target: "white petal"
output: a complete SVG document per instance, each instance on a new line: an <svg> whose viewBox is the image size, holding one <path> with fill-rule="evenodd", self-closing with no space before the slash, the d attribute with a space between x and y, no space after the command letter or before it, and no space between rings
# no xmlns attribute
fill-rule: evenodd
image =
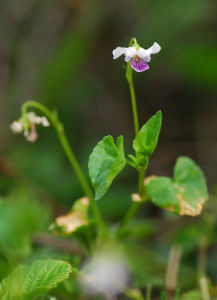
<svg viewBox="0 0 217 300"><path fill-rule="evenodd" d="M36 116L37 115L33 112L29 112L28 115L29 122L34 124L38 124L39 120L38 118L40 117Z"/></svg>
<svg viewBox="0 0 217 300"><path fill-rule="evenodd" d="M148 55L155 54L159 52L160 52L161 48L159 44L155 42L151 47L146 50L146 51Z"/></svg>
<svg viewBox="0 0 217 300"><path fill-rule="evenodd" d="M137 53L137 51L135 47L128 47L125 54L125 61L127 62L133 58Z"/></svg>
<svg viewBox="0 0 217 300"><path fill-rule="evenodd" d="M148 62L151 60L151 54L155 54L159 52L160 52L161 48L158 43L155 42L150 48L146 49L140 48L138 51L138 53L139 57L143 59Z"/></svg>
<svg viewBox="0 0 217 300"><path fill-rule="evenodd" d="M41 120L41 124L45 127L49 127L50 124L46 117L42 117L40 118Z"/></svg>
<svg viewBox="0 0 217 300"><path fill-rule="evenodd" d="M146 49L145 51L145 49L140 47L138 51L138 56L147 62L149 62L151 59L149 52L148 53Z"/></svg>
<svg viewBox="0 0 217 300"><path fill-rule="evenodd" d="M10 129L11 129L13 133L21 133L23 129L23 126L21 121L15 121L10 125Z"/></svg>
<svg viewBox="0 0 217 300"><path fill-rule="evenodd" d="M113 57L113 59L116 59L122 55L126 53L127 48L123 47L118 47L112 51Z"/></svg>
<svg viewBox="0 0 217 300"><path fill-rule="evenodd" d="M26 136L26 140L32 143L36 141L38 137L38 136L35 126L33 126L30 130L29 132L29 130L25 130L24 133L25 138Z"/></svg>
<svg viewBox="0 0 217 300"><path fill-rule="evenodd" d="M40 125L40 124L45 127L48 127L50 125L46 117L44 116L42 117L38 116L33 112L29 112L28 114L28 118L30 123Z"/></svg>

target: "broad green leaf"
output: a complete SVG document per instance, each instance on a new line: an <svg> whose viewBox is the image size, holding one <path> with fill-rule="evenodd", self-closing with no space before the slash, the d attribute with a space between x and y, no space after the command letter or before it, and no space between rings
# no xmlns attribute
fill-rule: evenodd
<svg viewBox="0 0 217 300"><path fill-rule="evenodd" d="M149 183L146 186L146 191L148 196L154 204L162 208L169 208L169 207L173 210L174 214L179 212L179 203L176 189L173 183L172 179L171 179L167 177L156 177L152 179L151 179Z"/></svg>
<svg viewBox="0 0 217 300"><path fill-rule="evenodd" d="M172 179L165 177L150 177L146 182L146 191L148 196L152 201L156 205L177 214L182 215L189 215L194 216L200 214L203 208L205 201L207 201L208 197L206 182L203 174L200 168L196 165L194 161L189 158L185 157L180 157L177 161L174 168L174 178Z"/></svg>
<svg viewBox="0 0 217 300"><path fill-rule="evenodd" d="M71 273L72 269L69 263L62 261L47 259L49 260L39 260L35 261L29 265L21 265L16 268L9 276L2 280L0 287L0 296L1 300L31 300L37 297L46 293L50 290L56 287L58 283L68 278L70 273Z"/></svg>
<svg viewBox="0 0 217 300"><path fill-rule="evenodd" d="M146 166L150 157L154 151L156 147L161 127L162 118L162 114L159 110L156 114L149 119L136 136L133 142L133 147L136 153L136 156L138 161L141 166Z"/></svg>
<svg viewBox="0 0 217 300"><path fill-rule="evenodd" d="M179 197L181 200L181 196L195 211L198 207L198 205L205 203L204 202L208 197L206 182L203 174L200 168L194 162L194 161L186 157L180 157L177 161L175 165L174 172L174 180L178 185L178 189L180 197Z"/></svg>
<svg viewBox="0 0 217 300"><path fill-rule="evenodd" d="M112 136L106 136L97 144L89 158L89 166L88 164L89 171L89 175L91 179L92 184L95 189L95 199L97 200L101 198L107 191L115 177L120 173L125 166L126 162L124 153L123 140L122 136L118 137L117 142L117 147L114 143Z"/></svg>

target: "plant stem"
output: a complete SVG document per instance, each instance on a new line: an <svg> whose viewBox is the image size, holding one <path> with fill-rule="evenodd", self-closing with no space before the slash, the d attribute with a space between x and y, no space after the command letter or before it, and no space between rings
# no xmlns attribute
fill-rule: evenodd
<svg viewBox="0 0 217 300"><path fill-rule="evenodd" d="M146 300L151 300L151 297L152 287L150 283L148 283L146 289Z"/></svg>
<svg viewBox="0 0 217 300"><path fill-rule="evenodd" d="M198 278L200 279L202 277L206 276L206 270L207 254L208 242L206 236L202 236L200 241L199 244L198 262Z"/></svg>
<svg viewBox="0 0 217 300"><path fill-rule="evenodd" d="M125 215L121 223L120 228L122 228L126 226L133 218L142 204L144 202L133 202ZM145 192L144 179L145 181L145 169L141 169L143 170L139 171L138 186L138 192L142 200L145 201L145 199L147 199Z"/></svg>
<svg viewBox="0 0 217 300"><path fill-rule="evenodd" d="M146 168L142 168L139 172L138 185L138 192L141 198L144 200L145 196L146 198L145 187L144 183L145 179L145 172Z"/></svg>
<svg viewBox="0 0 217 300"><path fill-rule="evenodd" d="M201 277L199 281L200 287L201 292L203 300L210 300L210 296L209 292L208 283L206 277Z"/></svg>
<svg viewBox="0 0 217 300"><path fill-rule="evenodd" d="M133 70L130 65L130 60L127 64L126 75L127 82L128 82L131 99L132 112L133 116L134 127L135 135L137 135L139 131L139 123L137 105L135 91L133 79ZM121 228L125 227L133 218L138 210L142 203L143 202L134 202L130 207L127 212L122 221L120 227ZM145 176L145 172L146 168L142 168L139 170L138 187L138 192L141 199L142 200L146 200L145 186L144 184ZM133 44L138 45L136 39L132 37L129 44L129 48Z"/></svg>
<svg viewBox="0 0 217 300"><path fill-rule="evenodd" d="M167 267L165 285L166 290L168 293L168 299L172 299L176 290L177 286L177 282L179 267L182 253L182 249L181 247L177 245L173 245L170 249Z"/></svg>
<svg viewBox="0 0 217 300"><path fill-rule="evenodd" d="M43 105L35 101L28 101L23 104L22 109L22 114L25 115L27 114L27 110L31 107L40 110L49 120L53 126L56 131L61 145L74 171L81 185L84 192L87 196L89 198L91 207L94 215L100 227L102 233L105 233L107 229L99 209L95 201L94 196L92 192L92 190L79 164L71 148L67 138L65 134L63 125L62 124L58 119L57 113L56 112L52 112L49 110Z"/></svg>
<svg viewBox="0 0 217 300"><path fill-rule="evenodd" d="M135 134L136 136L139 131L139 124L138 115L136 99L134 86L132 73L133 71L131 67L130 66L130 62L128 62L127 67L127 79L129 86L130 94L131 98L131 102L133 117L134 127Z"/></svg>
<svg viewBox="0 0 217 300"><path fill-rule="evenodd" d="M136 136L139 131L139 125L138 114L136 98L134 85L133 78L133 69L131 68L130 61L127 64L126 73L126 77L129 87L131 99L131 103L133 116L134 128L135 134ZM138 45L136 40L135 38L131 38L129 45L130 48L133 44Z"/></svg>
<svg viewBox="0 0 217 300"><path fill-rule="evenodd" d="M119 229L123 229L133 218L141 205L141 203L139 202L133 202L130 206L123 218L121 223Z"/></svg>

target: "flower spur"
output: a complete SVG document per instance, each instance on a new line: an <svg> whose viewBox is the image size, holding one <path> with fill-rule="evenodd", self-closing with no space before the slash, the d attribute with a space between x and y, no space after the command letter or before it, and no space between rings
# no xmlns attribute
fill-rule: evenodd
<svg viewBox="0 0 217 300"><path fill-rule="evenodd" d="M113 59L118 59L121 55L125 55L125 61L127 62L131 61L130 62L131 67L137 72L142 72L149 69L149 65L147 64L151 59L151 54L155 54L159 52L160 52L161 48L159 44L155 42L150 48L146 49L143 48L139 46L136 40L137 39L133 39L134 42L132 46L128 47L117 47L117 48L113 50Z"/></svg>

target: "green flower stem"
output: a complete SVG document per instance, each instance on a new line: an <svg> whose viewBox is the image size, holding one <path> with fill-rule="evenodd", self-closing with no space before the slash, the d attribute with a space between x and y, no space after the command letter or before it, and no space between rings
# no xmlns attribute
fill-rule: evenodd
<svg viewBox="0 0 217 300"><path fill-rule="evenodd" d="M135 134L136 136L139 131L139 124L137 107L135 91L134 87L133 78L133 70L130 65L130 60L127 64L126 74L126 78L128 82L130 93L131 99L131 103L133 116L134 128ZM133 38L130 41L129 46L130 48L133 44L137 45L137 42L135 38Z"/></svg>
<svg viewBox="0 0 217 300"><path fill-rule="evenodd" d="M91 188L72 150L69 143L64 131L64 128L62 124L58 119L58 117L56 111L52 112L49 110L43 105L35 101L28 101L22 105L22 113L24 117L27 113L27 109L31 107L39 110L48 118L50 122L53 126L57 133L59 140L64 151L77 177L82 187L85 194L86 194L90 201L91 206L94 216L96 219L100 227L102 233L105 233L107 231L106 226L103 219L99 209L95 201L93 193Z"/></svg>
<svg viewBox="0 0 217 300"><path fill-rule="evenodd" d="M138 185L138 192L142 201L140 202L136 202L132 203L132 204L124 217L121 223L120 228L122 228L126 226L133 218L137 212L143 202L147 200L147 196L146 195L144 182L145 178L145 172L146 168L142 168L139 172ZM131 98L131 102L133 118L135 135L137 135L139 131L139 126L138 113L136 99L134 84L133 79L133 70L130 65L130 60L127 64L126 73L126 77L129 87L130 94ZM129 43L129 47L133 45L137 47L139 47L135 38L132 38Z"/></svg>
<svg viewBox="0 0 217 300"><path fill-rule="evenodd" d="M133 202L125 215L121 223L120 228L121 229L125 227L134 217L137 212L143 203L147 201L148 200L147 196L145 192L144 179L145 181L145 168L139 171L138 186L138 192L142 201L140 202Z"/></svg>
<svg viewBox="0 0 217 300"><path fill-rule="evenodd" d="M146 168L142 168L139 172L138 185L138 192L141 198L144 200L145 197L146 199L145 184L144 186L145 176L145 172Z"/></svg>
<svg viewBox="0 0 217 300"><path fill-rule="evenodd" d="M139 131L139 126L138 115L136 99L134 86L132 73L133 71L133 70L130 66L130 62L128 62L127 65L127 71L126 75L129 86L130 93L131 99L131 103L133 116L134 128L135 134L136 136Z"/></svg>

